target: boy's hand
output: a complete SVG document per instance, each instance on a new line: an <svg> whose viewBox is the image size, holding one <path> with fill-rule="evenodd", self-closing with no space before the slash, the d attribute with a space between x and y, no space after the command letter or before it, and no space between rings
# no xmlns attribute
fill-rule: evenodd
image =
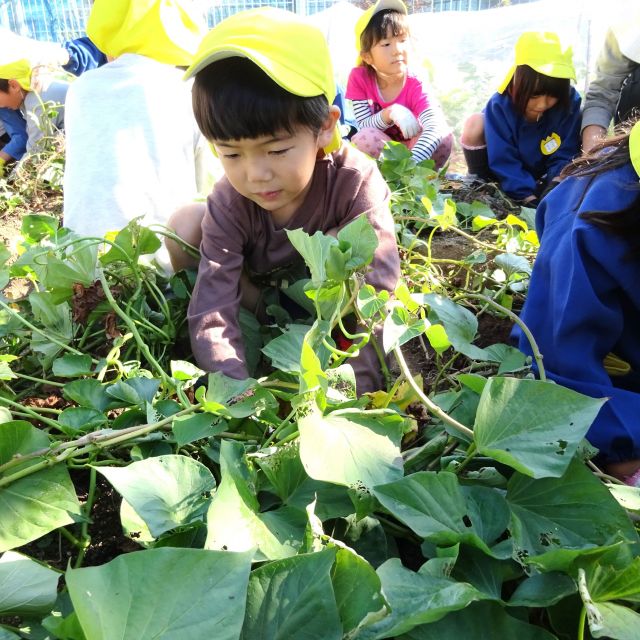
<svg viewBox="0 0 640 640"><path fill-rule="evenodd" d="M421 130L421 125L413 113L407 108L397 103L392 105L388 109L388 114L393 123L400 129L405 139L409 139L415 137Z"/></svg>

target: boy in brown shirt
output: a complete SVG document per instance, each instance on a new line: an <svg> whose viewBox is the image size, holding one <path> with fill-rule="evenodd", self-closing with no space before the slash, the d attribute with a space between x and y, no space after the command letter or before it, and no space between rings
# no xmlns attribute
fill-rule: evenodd
<svg viewBox="0 0 640 640"><path fill-rule="evenodd" d="M374 162L341 141L336 125L340 111L331 105L336 92L327 44L321 32L288 12L266 7L236 14L219 24L205 37L186 76L194 75L193 102L197 123L219 157L225 174L209 196L202 222L201 259L188 317L193 352L200 367L240 379L248 377L238 316L241 304L254 312L260 296L252 277L290 267L303 260L287 238L286 229L302 229L311 235L317 231L333 234L364 213L375 229L379 242L366 280L377 289L394 290L399 274L399 261L392 217L389 210L389 191ZM381 378L374 351L368 346L353 360L359 393L380 388Z"/></svg>

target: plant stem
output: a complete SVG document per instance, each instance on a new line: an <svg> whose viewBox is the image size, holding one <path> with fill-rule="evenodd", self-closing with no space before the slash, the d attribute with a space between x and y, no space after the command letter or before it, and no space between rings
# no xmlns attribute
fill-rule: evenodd
<svg viewBox="0 0 640 640"><path fill-rule="evenodd" d="M583 605L580 615L578 629L577 640L584 640L585 636L586 618L587 611L585 606Z"/></svg>
<svg viewBox="0 0 640 640"><path fill-rule="evenodd" d="M267 448L273 441L282 430L286 426L290 424L289 421L295 414L298 408L293 408L289 413L279 424L274 430L261 447L261 449Z"/></svg>
<svg viewBox="0 0 640 640"><path fill-rule="evenodd" d="M111 447L125 441L140 437L171 424L175 418L193 413L202 407L198 404L154 423L136 426L114 432L109 429L105 429L87 434L75 440L62 443L52 448L42 449L21 456L15 457L0 466L0 474L12 467L22 464L27 460L38 458L44 459L26 468L4 477L0 478L0 487L6 486L17 480L72 457L84 455L106 447Z"/></svg>
<svg viewBox="0 0 640 640"><path fill-rule="evenodd" d="M418 385L413 378L399 346L395 347L394 352L400 366L401 370L407 381L430 412L466 438L473 440L473 431L464 425L452 418L431 400Z"/></svg>
<svg viewBox="0 0 640 640"><path fill-rule="evenodd" d="M476 294L464 293L460 296L463 298L476 299L481 300L497 309L506 315L518 325L529 341L534 359L538 368L538 375L540 380L545 381L546 375L542 360L543 357L535 340L531 332L524 322L512 311L501 305L491 298L482 294Z"/></svg>
<svg viewBox="0 0 640 640"><path fill-rule="evenodd" d="M95 498L96 486L96 477L97 473L95 468L90 467L89 472L89 486L87 494L87 499L82 508L83 520L81 526L80 543L79 552L74 565L76 569L81 567L87 550L90 544L91 540L88 530L91 514Z"/></svg>
<svg viewBox="0 0 640 640"><path fill-rule="evenodd" d="M593 472L599 479L606 480L616 485L626 486L624 482L621 480L604 472L598 467L589 459L586 464Z"/></svg>
<svg viewBox="0 0 640 640"><path fill-rule="evenodd" d="M58 528L62 536L66 538L73 546L80 549L82 545L80 541L70 532L64 526Z"/></svg>
<svg viewBox="0 0 640 640"><path fill-rule="evenodd" d="M55 344L61 348L75 355L86 355L81 352L59 340L52 333L48 333L32 324L8 305L1 300L0 301L0 307L11 314L20 322L32 331L44 337L50 342ZM92 359L92 362L97 362L96 360Z"/></svg>
<svg viewBox="0 0 640 640"><path fill-rule="evenodd" d="M47 380L31 376L17 372L13 372L16 377L34 382L45 385L54 386L62 388L66 385L63 383Z"/></svg>
<svg viewBox="0 0 640 640"><path fill-rule="evenodd" d="M474 443L472 443L467 450L465 458L455 469L456 476L468 466L468 465L478 454Z"/></svg>
<svg viewBox="0 0 640 640"><path fill-rule="evenodd" d="M42 423L59 430L59 424L55 421L40 414L30 408L15 402L7 398L0 396L0 403L3 403L15 408L20 412ZM0 465L0 472L4 466L5 465Z"/></svg>
<svg viewBox="0 0 640 640"><path fill-rule="evenodd" d="M135 324L132 320L120 307L114 298L107 283L103 272L100 270L98 276L102 286L105 296L117 315L121 318L133 335L139 348L149 363L156 371L167 388L172 388L174 385L172 379L167 375L162 367L152 355L147 344L141 337Z"/></svg>

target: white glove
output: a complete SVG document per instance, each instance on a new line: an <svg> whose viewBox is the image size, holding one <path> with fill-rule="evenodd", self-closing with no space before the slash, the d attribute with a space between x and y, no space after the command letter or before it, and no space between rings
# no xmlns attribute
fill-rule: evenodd
<svg viewBox="0 0 640 640"><path fill-rule="evenodd" d="M407 108L400 104L396 103L389 107L388 114L393 122L401 131L405 139L409 139L415 137L421 130L421 125L413 113Z"/></svg>

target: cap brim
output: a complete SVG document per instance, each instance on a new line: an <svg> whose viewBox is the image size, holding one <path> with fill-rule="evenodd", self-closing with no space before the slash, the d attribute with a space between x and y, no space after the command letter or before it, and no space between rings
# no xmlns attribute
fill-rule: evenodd
<svg viewBox="0 0 640 640"><path fill-rule="evenodd" d="M249 59L259 67L277 84L292 94L307 97L312 97L319 94L317 84L307 80L298 73L291 70L285 66L276 62L271 58L259 52L250 49L245 46L236 48L227 44L223 49L210 51L201 58L197 59L185 72L184 79L189 79L205 67L217 61L233 57L241 57Z"/></svg>

